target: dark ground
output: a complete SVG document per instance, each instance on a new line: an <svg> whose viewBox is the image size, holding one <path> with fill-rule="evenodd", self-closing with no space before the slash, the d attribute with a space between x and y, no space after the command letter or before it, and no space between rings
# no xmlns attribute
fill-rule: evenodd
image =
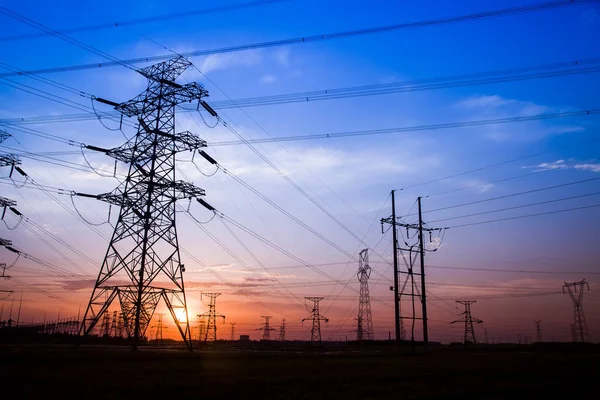
<svg viewBox="0 0 600 400"><path fill-rule="evenodd" d="M72 346L49 345L41 346L6 346L0 346L0 375L4 384L3 392L12 391L19 398L184 398L212 399L225 398L381 399L426 399L430 398L451 399L549 399L561 396L576 397L587 392L593 399L600 376L600 354L597 349L497 349L433 348L426 352L422 348L415 354L406 349L397 355L394 348L383 347L358 349L346 348L317 349L305 348L235 348L205 349L190 353L181 350L143 349L136 353L126 349L82 347L75 351Z"/></svg>

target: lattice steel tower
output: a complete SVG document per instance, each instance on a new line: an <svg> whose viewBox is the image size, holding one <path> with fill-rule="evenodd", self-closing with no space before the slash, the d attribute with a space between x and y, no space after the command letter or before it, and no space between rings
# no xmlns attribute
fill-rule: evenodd
<svg viewBox="0 0 600 400"><path fill-rule="evenodd" d="M198 316L199 319L206 318L207 321L205 330L204 331L204 336L203 341L217 341L217 329L216 318L223 318L223 324L226 316L220 314L216 312L216 298L222 294L220 293L202 293L201 296L207 296L210 298L209 307L209 311L199 315Z"/></svg>
<svg viewBox="0 0 600 400"><path fill-rule="evenodd" d="M262 330L263 332L263 340L267 340L266 341L270 340L270 332L277 330L274 328L270 327L270 320L273 316L261 316L262 319L263 317L265 321L263 327L256 329L258 330Z"/></svg>
<svg viewBox="0 0 600 400"><path fill-rule="evenodd" d="M280 326L279 337L279 341L285 341L286 335L286 319L282 319L282 322Z"/></svg>
<svg viewBox="0 0 600 400"><path fill-rule="evenodd" d="M480 324L484 322L479 319L472 317L470 308L471 304L475 303L477 301L456 301L456 303L464 305L465 311L461 315L465 316L461 319L456 320L451 322L451 324L458 322L464 322L465 326L464 339L464 344L476 344L476 340L474 328L474 323Z"/></svg>
<svg viewBox="0 0 600 400"><path fill-rule="evenodd" d="M357 339L358 341L367 340L373 340L374 338L370 300L368 281L370 277L371 271L368 258L368 249L363 249L359 254L359 267L357 275L360 285L359 307L358 314Z"/></svg>
<svg viewBox="0 0 600 400"><path fill-rule="evenodd" d="M539 343L543 342L542 341L541 324L541 320L535 320L533 321L536 327L536 341Z"/></svg>
<svg viewBox="0 0 600 400"><path fill-rule="evenodd" d="M582 306L584 289L586 286L589 291L589 284L583 279L578 282L565 283L563 287L563 293L568 292L573 302L574 308L574 321L572 325L573 339L574 342L586 342L589 338L588 328Z"/></svg>
<svg viewBox="0 0 600 400"><path fill-rule="evenodd" d="M115 298L119 300L123 315L125 330L136 350L148 327L159 301L163 299L187 347L191 350L191 335L183 279L184 267L181 262L175 219L176 200L197 198L204 195L204 191L187 182L175 180L175 157L177 152L193 151L206 146L206 142L189 132L175 132L175 109L178 104L197 100L206 108L203 98L209 94L199 83L179 84L173 81L192 64L181 57L138 70L148 81L147 90L131 100L120 104L99 98L94 100L110 105L127 117L136 117L139 124L137 134L123 145L113 149L105 149L93 146L86 147L106 154L129 165L128 176L118 188L109 193L94 195L76 193L81 196L95 198L120 207L120 213L79 332L87 336Z"/></svg>
<svg viewBox="0 0 600 400"><path fill-rule="evenodd" d="M302 322L308 320L312 320L311 338L311 342L317 341L320 343L322 342L321 337L321 321L329 322L329 319L321 315L319 309L319 305L320 301L324 299L324 297L304 297L308 300L313 301L313 307L312 312L310 316L303 319Z"/></svg>

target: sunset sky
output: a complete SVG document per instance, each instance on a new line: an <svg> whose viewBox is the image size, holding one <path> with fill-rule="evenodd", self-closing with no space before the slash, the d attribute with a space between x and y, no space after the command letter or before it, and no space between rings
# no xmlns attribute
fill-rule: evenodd
<svg viewBox="0 0 600 400"><path fill-rule="evenodd" d="M477 339L499 342L516 342L519 335L535 338L534 320L541 320L543 340L570 341L574 305L561 286L585 278L589 285L583 300L591 341L600 342L600 196L599 73L600 2L590 1L542 10L357 35L268 46L246 45L415 22L422 22L537 4L535 0L427 1L416 2L311 0L212 2L107 1L92 3L7 0L0 9L0 128L13 136L0 144L0 152L18 154L29 180L5 167L0 170L0 196L15 200L24 219L7 210L0 234L25 256L0 248L0 259L11 279L0 279L0 295L1 319L15 318L22 295L22 323L77 316L84 312L114 227L107 223L108 204L70 195L71 191L96 194L109 192L119 184L113 176L114 160L103 154L80 150L79 142L112 149L136 133L134 127L94 116L91 101L77 90L116 102L128 101L146 89L146 78L120 65L16 76L13 71L105 63L108 59L5 15L10 10L121 60L239 46L241 50L189 57L193 65L177 82L201 82L209 92L208 102L217 106L249 98L293 94L296 101L217 109L222 119L246 140L321 135L313 138L247 145L207 114L177 110L177 131L190 130L209 142L206 150L229 174L188 153L180 153L177 176L207 190L205 200L223 214L274 244L270 246L199 206L182 201L177 224L191 324L209 308L201 292L220 292L216 310L227 317L218 327L219 338L229 339L232 321L237 333L260 339L261 316L270 315L274 329L286 318L288 339L310 339L310 322L300 323L312 310L305 296L322 296L321 311L330 321L322 326L323 340L354 339L358 301L357 253L369 247L371 268L370 289L376 339L393 337L392 238L387 225L383 235L379 219L391 216L390 190L395 189L397 214L416 223L416 198L422 195L423 219L430 227L447 228L427 242L426 266L430 340L446 343L463 340L463 324L449 324L462 316L454 300L478 300L472 306L473 316L485 321L476 327ZM311 232L257 195L256 191L310 228ZM165 317L166 336L176 337L174 323ZM328 90L321 101L301 93ZM326 134L361 132L366 134L324 138ZM96 110L109 113L111 107L95 102ZM410 314L408 298L403 298L402 311ZM127 174L127 166L119 162L118 174ZM416 323L415 338L421 339L421 324ZM184 13L150 22L147 18ZM112 207L111 224L116 223L117 209ZM231 178L233 173L254 191Z"/></svg>

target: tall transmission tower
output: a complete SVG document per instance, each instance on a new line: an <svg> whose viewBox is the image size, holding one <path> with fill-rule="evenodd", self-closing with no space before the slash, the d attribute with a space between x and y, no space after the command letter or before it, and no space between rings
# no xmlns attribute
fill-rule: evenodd
<svg viewBox="0 0 600 400"><path fill-rule="evenodd" d="M280 326L279 335L279 341L285 341L286 339L286 319L282 319L282 322Z"/></svg>
<svg viewBox="0 0 600 400"><path fill-rule="evenodd" d="M588 329L582 305L584 290L586 286L589 291L589 284L583 278L581 281L569 283L565 282L563 288L563 293L568 292L573 302L574 308L574 321L572 326L573 336L573 342L586 342L589 337Z"/></svg>
<svg viewBox="0 0 600 400"><path fill-rule="evenodd" d="M262 319L263 317L265 321L263 326L262 327L257 329L258 330L262 330L263 332L263 340L268 341L269 341L271 337L270 334L271 331L276 331L276 329L271 327L270 326L270 320L273 316L261 316Z"/></svg>
<svg viewBox="0 0 600 400"><path fill-rule="evenodd" d="M206 320L203 315L199 315L197 316L198 320L198 327L197 325L198 333L198 340L199 342L204 340L205 336L206 328Z"/></svg>
<svg viewBox="0 0 600 400"><path fill-rule="evenodd" d="M110 326L111 324L110 315L108 312L104 313L103 318L101 325L101 336L109 336L110 332Z"/></svg>
<svg viewBox="0 0 600 400"><path fill-rule="evenodd" d="M360 283L359 310L358 312L357 341L368 340L373 340L374 337L369 289L368 281L370 277L371 271L369 264L368 249L363 249L359 254L359 268L357 274L358 279Z"/></svg>
<svg viewBox="0 0 600 400"><path fill-rule="evenodd" d="M542 341L541 324L541 320L535 320L533 321L536 327L536 341L539 343L543 342Z"/></svg>
<svg viewBox="0 0 600 400"><path fill-rule="evenodd" d="M162 345L163 339L163 313L159 313L161 314L157 314L157 323L156 327L155 340L160 342Z"/></svg>
<svg viewBox="0 0 600 400"><path fill-rule="evenodd" d="M207 321L203 341L217 341L217 327L216 318L222 318L224 324L225 320L225 316L217 313L216 310L216 298L222 294L220 293L202 293L201 296L207 296L210 298L209 307L209 311L197 316L200 318L205 317Z"/></svg>
<svg viewBox="0 0 600 400"><path fill-rule="evenodd" d="M116 337L118 337L118 330L117 326L118 318L118 311L114 310L112 314L111 325L110 329L109 336Z"/></svg>
<svg viewBox="0 0 600 400"><path fill-rule="evenodd" d="M302 319L302 323L307 320L312 320L311 338L311 342L316 342L317 340L320 344L322 342L321 335L321 321L329 322L329 319L321 315L319 309L319 305L320 301L324 299L324 297L305 297L305 299L313 302L312 312L310 316Z"/></svg>
<svg viewBox="0 0 600 400"><path fill-rule="evenodd" d="M231 327L231 339L229 340L234 341L235 339L235 327L236 323L230 323Z"/></svg>
<svg viewBox="0 0 600 400"><path fill-rule="evenodd" d="M464 339L464 344L476 344L476 340L474 328L474 323L479 324L484 322L479 319L472 317L471 312L471 305L477 301L473 300L474 301L456 301L457 305L458 304L464 305L464 310L461 314L463 317L450 323L453 324L459 322L464 322L465 326Z"/></svg>
<svg viewBox="0 0 600 400"><path fill-rule="evenodd" d="M148 80L147 90L131 100L120 104L100 98L94 98L99 102L110 105L126 117L136 117L138 122L137 134L120 147L107 149L91 146L86 147L106 154L130 165L128 175L121 185L111 192L98 195L77 193L77 195L99 199L120 207L119 216L80 328L80 333L86 336L117 297L123 313L125 329L135 350L139 346L160 300L164 301L186 346L191 350L191 336L183 277L184 267L181 260L175 220L176 200L196 198L202 204L200 197L206 193L191 183L175 180L176 152L195 151L205 146L207 142L188 132L175 132L175 109L178 104L197 100L206 110L210 108L202 99L209 94L199 83L179 84L174 80L192 64L181 56L137 71ZM125 278L129 282L124 285L120 282Z"/></svg>
<svg viewBox="0 0 600 400"><path fill-rule="evenodd" d="M395 337L398 343L404 337L402 319L409 319L413 321L413 330L411 337L414 342L414 323L417 319L422 321L423 335L423 341L426 346L428 341L427 295L425 281L425 253L429 251L436 251L440 246L431 249L427 248L424 241L424 232L429 232L429 241L433 243L432 232L440 234L446 228L431 228L423 221L422 214L421 197L417 197L418 213L406 216L418 215L418 223L405 223L403 218L396 215L395 204L395 190L391 190L392 214L389 218L381 218L382 233L384 224L392 225L392 229L394 277L394 284L390 289L394 291ZM400 306L401 296L407 296L411 297L413 313L410 317L400 316ZM408 251L408 263L402 252L404 260L407 265L407 271L400 271L398 264L398 251ZM398 227L405 227L407 235L404 239L404 246L399 246L398 237ZM413 255L419 255L420 272L415 273ZM417 297L421 303L421 317L417 317L415 310L415 301ZM406 274L406 280L401 290L399 284L399 273ZM409 279L411 283L411 293L403 293ZM420 278L420 286L415 280L415 275ZM410 230L417 231L411 238ZM441 240L440 235L436 239ZM409 244L410 239L414 242Z"/></svg>

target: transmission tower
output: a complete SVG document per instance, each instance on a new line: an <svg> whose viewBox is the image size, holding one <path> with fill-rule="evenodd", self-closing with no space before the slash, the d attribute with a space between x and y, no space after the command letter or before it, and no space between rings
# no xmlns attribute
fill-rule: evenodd
<svg viewBox="0 0 600 400"><path fill-rule="evenodd" d="M583 294L586 287L589 291L589 284L583 278L581 281L568 283L566 281L563 287L563 293L568 292L573 302L574 308L574 321L572 326L573 334L573 342L585 342L589 339L589 334L585 317L582 306Z"/></svg>
<svg viewBox="0 0 600 400"><path fill-rule="evenodd" d="M258 330L262 330L263 332L263 340L268 341L270 340L270 332L272 331L276 331L276 329L271 327L270 326L270 320L273 316L261 316L262 319L263 317L265 321L263 326L262 327L257 329Z"/></svg>
<svg viewBox="0 0 600 400"><path fill-rule="evenodd" d="M208 296L210 299L209 307L209 311L197 316L200 318L204 316L207 320L207 322L203 340L206 342L210 340L215 342L217 339L217 335L216 333L217 329L216 318L223 318L223 324L225 320L225 316L217 313L216 310L216 298L222 294L220 293L202 293L201 296Z"/></svg>
<svg viewBox="0 0 600 400"><path fill-rule="evenodd" d="M476 344L476 341L474 327L473 323L479 324L484 322L479 319L472 317L470 308L471 304L477 302L474 300L472 301L456 301L457 305L458 304L464 305L465 310L462 314L463 318L450 322L453 324L459 322L464 322L465 326L464 339L464 344Z"/></svg>
<svg viewBox="0 0 600 400"><path fill-rule="evenodd" d="M312 320L311 338L311 342L316 342L317 340L320 344L322 342L321 337L321 321L329 322L329 319L321 315L319 311L319 305L320 301L324 299L323 297L305 297L306 300L313 301L313 307L312 312L310 316L303 319L302 322L308 320Z"/></svg>
<svg viewBox="0 0 600 400"><path fill-rule="evenodd" d="M101 325L101 336L109 336L110 330L110 326L111 322L110 319L110 315L107 311L105 314L104 312L103 319Z"/></svg>
<svg viewBox="0 0 600 400"><path fill-rule="evenodd" d="M357 341L368 340L373 340L374 338L370 300L368 281L370 277L371 271L369 264L368 253L368 249L363 249L359 254L359 268L357 274L358 279L360 283L359 310L358 312Z"/></svg>
<svg viewBox="0 0 600 400"><path fill-rule="evenodd" d="M112 315L111 324L109 335L113 337L117 337L118 335L118 330L117 326L118 316L117 318L118 312L115 310Z"/></svg>
<svg viewBox="0 0 600 400"><path fill-rule="evenodd" d="M282 319L282 322L280 326L279 335L279 341L285 341L286 333L286 319Z"/></svg>
<svg viewBox="0 0 600 400"><path fill-rule="evenodd" d="M206 322L205 318L201 315L197 315L198 321L198 327L197 325L198 333L198 341L203 341L205 337L206 327Z"/></svg>
<svg viewBox="0 0 600 400"><path fill-rule="evenodd" d="M235 339L235 327L236 323L230 323L231 327L231 339L229 340L234 341Z"/></svg>
<svg viewBox="0 0 600 400"><path fill-rule="evenodd" d="M158 318L156 327L155 340L160 342L162 345L163 339L163 322L162 318L164 314L160 313L161 314L157 314L157 318Z"/></svg>
<svg viewBox="0 0 600 400"><path fill-rule="evenodd" d="M118 148L108 149L91 146L86 147L106 154L130 165L128 176L118 188L111 192L98 195L77 193L77 195L99 199L120 207L120 213L80 329L81 334L88 334L112 302L118 297L123 314L125 328L136 350L160 300L164 301L187 347L191 350L191 335L184 286L183 273L185 269L181 262L175 219L176 200L196 198L203 205L201 198L205 192L191 183L175 180L175 168L176 152L195 151L205 146L207 142L188 132L175 132L175 109L178 104L196 100L214 116L215 112L202 99L209 94L199 83L179 84L173 81L192 64L182 57L173 59L138 70L148 81L147 90L131 100L120 104L100 98L94 98L99 102L110 105L126 117L136 117L138 122L137 135ZM119 281L126 277L129 283L123 286Z"/></svg>
<svg viewBox="0 0 600 400"><path fill-rule="evenodd" d="M536 327L536 340L539 344L540 343L542 342L541 325L541 320L535 320L533 321Z"/></svg>

